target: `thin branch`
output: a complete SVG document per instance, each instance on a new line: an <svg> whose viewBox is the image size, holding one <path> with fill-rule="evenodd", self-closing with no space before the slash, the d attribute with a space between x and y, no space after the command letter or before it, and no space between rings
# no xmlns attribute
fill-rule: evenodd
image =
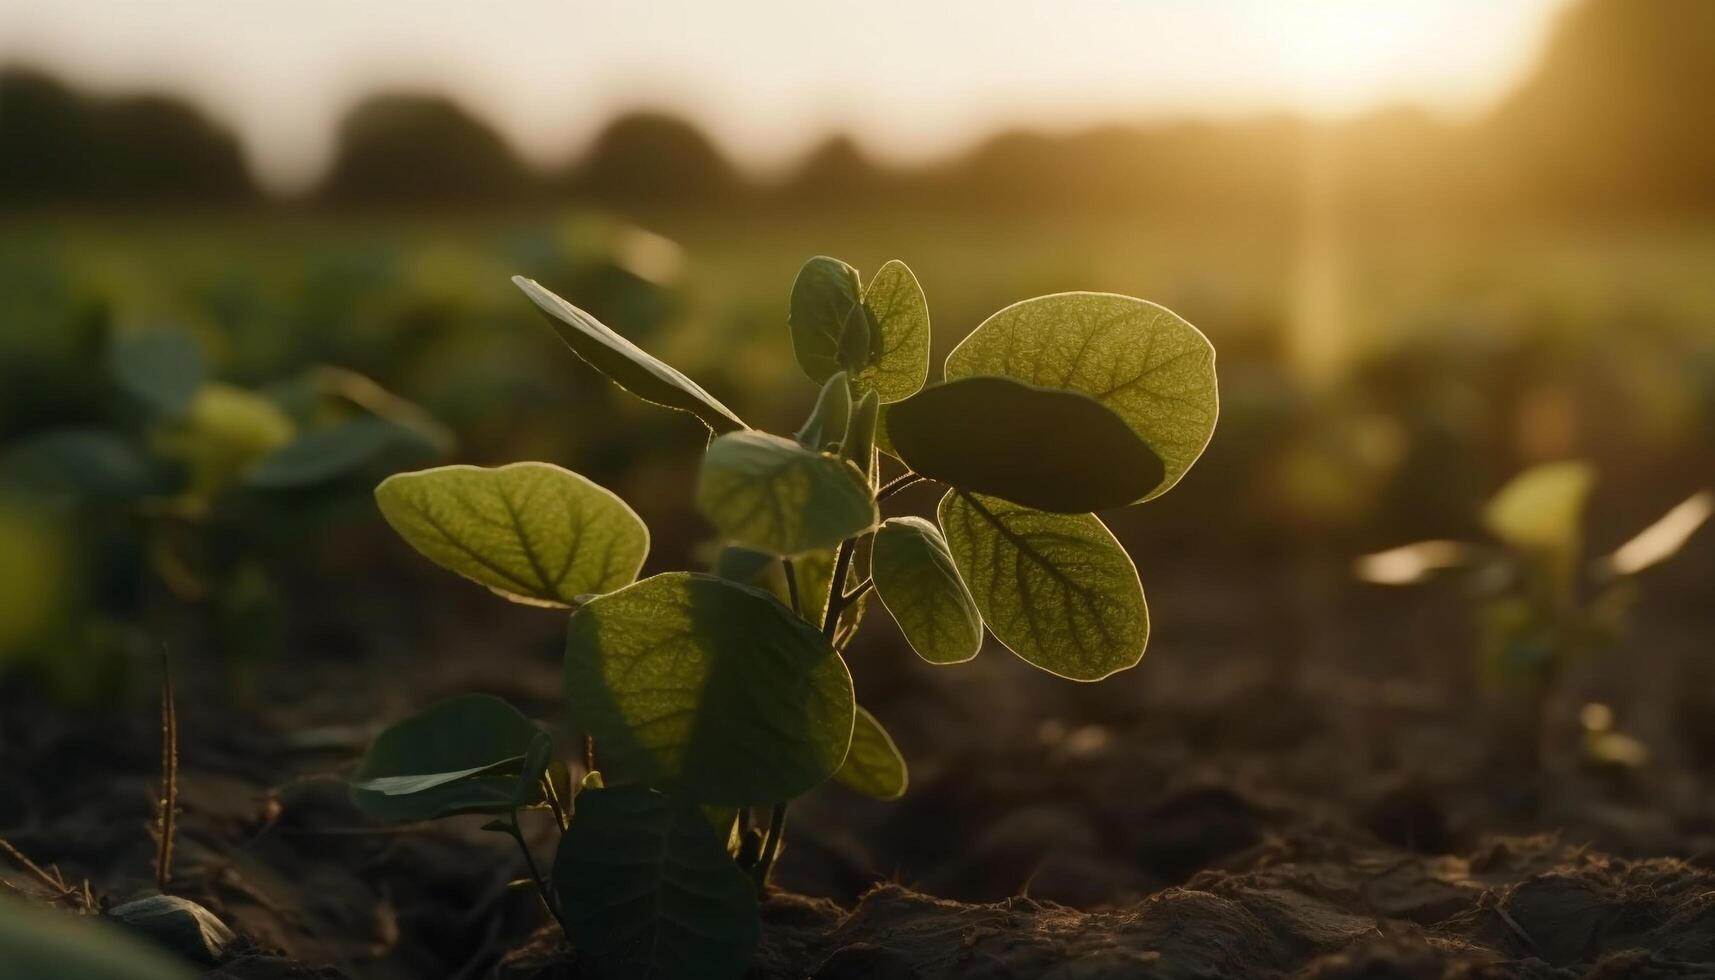
<svg viewBox="0 0 1715 980"><path fill-rule="evenodd" d="M539 870L534 857L518 825L518 812L515 808L511 814L511 820L508 830L518 846L524 858L528 872L538 892L539 897L557 923L566 931L566 924L555 900Z"/></svg>
<svg viewBox="0 0 1715 980"><path fill-rule="evenodd" d="M842 543L838 552L832 574L829 599L822 627L823 636L831 641L836 632L839 618L845 607L844 584L850 568L857 542L857 538L848 538Z"/></svg>
<svg viewBox="0 0 1715 980"><path fill-rule="evenodd" d="M558 793L551 776L544 774L541 780L544 796L553 814L558 828L562 834L569 828L569 822Z"/></svg>
<svg viewBox="0 0 1715 980"><path fill-rule="evenodd" d="M791 609L802 618L803 609L799 585L795 573L794 562L789 558L781 558Z"/></svg>
<svg viewBox="0 0 1715 980"><path fill-rule="evenodd" d="M64 880L62 876L51 875L33 862L13 845L0 837L0 852L4 853L19 867L43 884L57 893L59 898L65 898L75 891Z"/></svg>
<svg viewBox="0 0 1715 980"><path fill-rule="evenodd" d="M178 797L178 727L170 659L164 647L161 654L162 674L161 703L161 780L157 815L155 872L157 888L164 894L170 881Z"/></svg>
<svg viewBox="0 0 1715 980"><path fill-rule="evenodd" d="M765 887L773 864L778 854L783 834L787 811L787 802L778 802L771 809L768 829L761 853L753 873L753 879L759 892Z"/></svg>
<svg viewBox="0 0 1715 980"><path fill-rule="evenodd" d="M873 577L865 579L850 591L845 593L842 597L842 602L845 606L849 606L860 598L873 587Z"/></svg>

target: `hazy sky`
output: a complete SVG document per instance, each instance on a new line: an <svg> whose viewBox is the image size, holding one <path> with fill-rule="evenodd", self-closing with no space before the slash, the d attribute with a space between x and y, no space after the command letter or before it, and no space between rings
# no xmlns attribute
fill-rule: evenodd
<svg viewBox="0 0 1715 980"><path fill-rule="evenodd" d="M117 92L147 87L189 94L236 129L268 181L285 188L312 178L328 157L334 124L357 97L377 87L442 90L492 120L529 158L548 164L566 159L616 110L646 105L682 110L706 125L726 149L753 166L778 166L835 128L850 130L882 158L917 159L957 148L998 125L1016 122L1061 129L1106 120L1288 108L1335 116L1401 98L1456 113L1478 110L1527 71L1562 0L869 0L857 5L788 0L99 0L0 0L0 62L24 61L54 69L95 90Z"/></svg>

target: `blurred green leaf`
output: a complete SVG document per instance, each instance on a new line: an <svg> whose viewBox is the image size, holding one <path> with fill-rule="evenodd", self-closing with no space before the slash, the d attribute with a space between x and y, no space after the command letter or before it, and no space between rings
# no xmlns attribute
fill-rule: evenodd
<svg viewBox="0 0 1715 980"><path fill-rule="evenodd" d="M1599 562L1598 571L1608 575L1619 576L1636 574L1674 557L1715 512L1715 492L1703 491L1689 497Z"/></svg>
<svg viewBox="0 0 1715 980"><path fill-rule="evenodd" d="M1139 663L1150 633L1147 608L1134 564L1106 526L1096 516L1045 513L995 498L951 491L941 501L938 517L951 553L988 627L1004 645L1037 667L1071 680L1096 681Z"/></svg>
<svg viewBox="0 0 1715 980"><path fill-rule="evenodd" d="M933 664L950 664L968 661L978 655L984 627L974 599L961 577L940 531L931 523L915 516L887 519L874 536L872 564L875 591L919 656Z"/></svg>
<svg viewBox="0 0 1715 980"><path fill-rule="evenodd" d="M1538 465L1516 476L1499 490L1484 509L1484 522L1488 529L1503 541L1517 548L1550 551L1569 557L1575 555L1581 546L1584 508L1595 479L1594 467L1583 460Z"/></svg>
<svg viewBox="0 0 1715 980"><path fill-rule="evenodd" d="M512 280L536 305L561 337L582 359L622 387L647 401L696 415L717 434L746 429L744 422L707 392L680 372L648 354L586 312L574 306L530 279L516 275Z"/></svg>
<svg viewBox="0 0 1715 980"><path fill-rule="evenodd" d="M546 733L506 702L490 695L474 694L443 700L387 728L374 740L354 774L351 786L353 802L367 814L385 822L411 822L464 813L502 813L539 801L538 781L548 761L538 742Z"/></svg>
<svg viewBox="0 0 1715 980"><path fill-rule="evenodd" d="M353 473L397 450L413 449L422 454L432 448L416 433L388 420L371 416L361 416L342 421L328 428L304 433L263 459L247 474L245 482L252 486L270 489L282 489L314 485Z"/></svg>
<svg viewBox="0 0 1715 980"><path fill-rule="evenodd" d="M1084 393L1027 384L1008 377L974 376L934 385L891 407L888 418L890 440L899 458L918 474L964 490L995 496L1042 510L1064 513L1082 513L1130 504L1147 497L1166 475L1162 461L1113 410Z"/></svg>
<svg viewBox="0 0 1715 980"><path fill-rule="evenodd" d="M905 793L908 783L907 766L892 739L878 721L865 709L858 705L851 747L844 763L834 778L843 785L859 793L883 800L899 799Z"/></svg>
<svg viewBox="0 0 1715 980"><path fill-rule="evenodd" d="M836 372L823 386L811 413L804 425L795 435L795 439L807 449L818 451L829 450L845 439L852 408L850 390L845 372Z"/></svg>
<svg viewBox="0 0 1715 980"><path fill-rule="evenodd" d="M207 378L207 359L199 340L187 331L173 326L160 325L119 332L113 339L109 350L110 368L115 378L124 389L160 413L171 416L181 415L188 410L194 397Z"/></svg>
<svg viewBox="0 0 1715 980"><path fill-rule="evenodd" d="M553 870L553 885L573 945L594 960L600 976L614 980L734 980L746 972L760 933L757 904L750 878L730 859L726 843L698 807L640 787L587 790L578 797L576 813L559 846Z"/></svg>
<svg viewBox="0 0 1715 980"><path fill-rule="evenodd" d="M208 383L198 390L186 415L155 430L153 444L164 455L184 461L189 471L188 495L205 503L241 480L254 465L293 439L296 425L274 402L252 391L220 383Z"/></svg>
<svg viewBox="0 0 1715 980"><path fill-rule="evenodd" d="M9 898L0 898L0 977L30 980L189 980L199 974L181 960L113 924L94 917L36 908Z"/></svg>
<svg viewBox="0 0 1715 980"><path fill-rule="evenodd" d="M1113 410L1162 460L1166 475L1145 500L1160 495L1175 485L1201 454L1214 431L1219 407L1214 348L1196 328L1163 307L1138 299L1111 294L1081 292L1056 294L1019 302L992 315L960 343L946 359L947 379L999 374L1041 386L1084 392Z"/></svg>
<svg viewBox="0 0 1715 980"><path fill-rule="evenodd" d="M0 457L0 478L20 491L38 496L109 500L134 499L162 491L164 482L159 472L138 446L116 433L96 428L67 428L45 432L17 442Z"/></svg>
<svg viewBox="0 0 1715 980"><path fill-rule="evenodd" d="M696 802L727 806L751 806L791 799L827 779L843 763L851 737L853 712L851 680L842 660L816 630L767 593L715 577L688 573L666 573L589 602L570 617L565 665L565 693L575 725L596 737L604 773L678 793Z"/></svg>
<svg viewBox="0 0 1715 980"><path fill-rule="evenodd" d="M648 528L629 506L611 492L580 475L547 463L523 462L490 469L462 464L391 476L375 490L384 517L414 548L441 566L477 582L516 602L568 608L582 595L612 591L633 582L650 548Z"/></svg>
<svg viewBox="0 0 1715 980"><path fill-rule="evenodd" d="M809 450L795 442L761 432L749 431L720 436L710 444L703 461L696 494L697 506L726 539L784 557L833 546L875 524L879 516L867 477L850 463L832 455Z"/></svg>

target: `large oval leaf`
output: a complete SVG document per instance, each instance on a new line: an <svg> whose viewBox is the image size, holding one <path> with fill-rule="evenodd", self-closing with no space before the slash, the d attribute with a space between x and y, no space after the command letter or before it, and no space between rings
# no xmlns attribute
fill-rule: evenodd
<svg viewBox="0 0 1715 980"><path fill-rule="evenodd" d="M443 700L385 729L372 743L353 776L351 790L355 804L371 817L388 822L411 822L464 813L501 813L537 801L536 782L547 762L548 735L502 699L477 693Z"/></svg>
<svg viewBox="0 0 1715 980"><path fill-rule="evenodd" d="M593 959L601 975L616 980L732 980L744 974L760 934L757 904L751 881L728 855L726 844L700 808L639 786L586 790L578 795L575 815L558 848L552 881L573 945Z"/></svg>
<svg viewBox="0 0 1715 980"><path fill-rule="evenodd" d="M866 709L858 706L851 747L845 762L834 777L837 782L857 792L882 800L898 800L905 792L909 783L905 761L883 726Z"/></svg>
<svg viewBox="0 0 1715 980"><path fill-rule="evenodd" d="M847 333L849 318L862 302L858 271L848 264L827 256L810 258L802 267L792 287L789 306L788 323L796 359L803 370L816 383L821 384L846 367L842 357L842 338Z"/></svg>
<svg viewBox="0 0 1715 980"><path fill-rule="evenodd" d="M928 375L931 335L930 321L926 300L917 279L903 261L891 260L882 266L863 290L862 303L869 315L871 356L865 367L853 373L852 385L859 392L875 391L883 403L896 402L909 397L923 387Z"/></svg>
<svg viewBox="0 0 1715 980"><path fill-rule="evenodd" d="M950 664L968 661L979 653L983 627L977 605L961 577L940 531L931 523L915 516L885 520L875 536L872 555L872 576L876 592L918 655L932 664Z"/></svg>
<svg viewBox="0 0 1715 980"><path fill-rule="evenodd" d="M51 978L55 980L190 980L202 972L119 926L101 919L31 907L23 902L5 898L0 900L0 977L28 980Z"/></svg>
<svg viewBox="0 0 1715 980"><path fill-rule="evenodd" d="M1114 411L1084 393L1038 386L999 376L975 376L934 385L891 407L888 418L890 440L898 457L917 473L961 489L1000 497L1038 509L1064 513L1080 513L1126 505L1145 498L1163 481L1163 462Z"/></svg>
<svg viewBox="0 0 1715 980"><path fill-rule="evenodd" d="M723 435L711 443L703 460L696 497L698 507L724 537L746 546L785 557L832 546L875 525L879 516L867 476L854 465L833 455L808 449L794 441L755 431Z"/></svg>
<svg viewBox="0 0 1715 980"><path fill-rule="evenodd" d="M512 281L534 302L567 345L585 361L623 388L648 401L695 415L717 434L746 428L744 422L718 400L677 370L647 353L592 316L530 279L515 275Z"/></svg>
<svg viewBox="0 0 1715 980"><path fill-rule="evenodd" d="M490 469L461 464L392 476L377 487L376 498L388 523L417 550L440 565L521 603L557 607L571 607L580 595L613 591L634 581L649 548L649 531L632 509L611 492L580 475L547 463L523 462Z"/></svg>
<svg viewBox="0 0 1715 980"><path fill-rule="evenodd" d="M1020 302L995 313L961 342L946 359L947 379L984 375L1004 375L1042 386L1084 392L1114 410L1162 459L1166 476L1149 496L1158 496L1174 486L1201 454L1213 433L1219 409L1214 350L1202 333L1167 309L1146 301L1113 294L1079 292L1050 295Z"/></svg>
<svg viewBox="0 0 1715 980"><path fill-rule="evenodd" d="M843 763L851 737L854 711L851 681L844 663L817 631L767 593L715 577L689 573L667 573L646 579L616 593L594 599L570 616L565 667L565 692L575 726L596 737L605 773L680 794L694 801L725 806L759 805L790 799L824 781Z"/></svg>
<svg viewBox="0 0 1715 980"><path fill-rule="evenodd" d="M1094 681L1137 664L1143 655L1149 632L1148 611L1134 564L1105 525L1093 515L1064 515L1038 511L995 498L950 491L940 503L939 517L950 551L988 627L1003 644L1036 667L1073 680Z"/></svg>

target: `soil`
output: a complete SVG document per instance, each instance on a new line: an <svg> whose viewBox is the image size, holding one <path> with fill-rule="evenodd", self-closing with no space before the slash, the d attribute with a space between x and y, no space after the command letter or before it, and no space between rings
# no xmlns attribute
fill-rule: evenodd
<svg viewBox="0 0 1715 980"><path fill-rule="evenodd" d="M1715 667L1703 590L1715 577L1715 558L1704 548L1657 581L1625 646L1572 672L1550 714L1556 735L1540 768L1531 767L1517 704L1472 690L1467 623L1456 596L1368 589L1298 565L1140 558L1157 623L1145 663L1098 686L1067 683L1035 672L996 646L964 667L934 668L915 660L890 626L878 621L849 653L861 700L890 728L913 768L905 800L879 804L828 786L794 805L754 973L767 978L1503 978L1715 978ZM291 657L266 667L247 698L235 693L192 640L179 660L182 812L171 891L205 905L241 936L207 975L232 980L439 978L529 980L586 976L527 891L508 886L524 870L510 841L467 819L393 829L372 825L347 802L340 777L378 726L433 698L470 689L499 693L543 720L557 717L560 617L512 606L424 574L389 598L297 585L296 606L320 611L290 634ZM25 679L0 685L0 838L113 905L152 889L151 794L158 775L158 723L152 702L79 709L48 702ZM1607 769L1582 761L1574 716L1582 700L1604 700L1653 754L1642 769ZM47 889L0 856L0 880L46 901ZM553 832L544 822L536 842L548 854Z"/></svg>

